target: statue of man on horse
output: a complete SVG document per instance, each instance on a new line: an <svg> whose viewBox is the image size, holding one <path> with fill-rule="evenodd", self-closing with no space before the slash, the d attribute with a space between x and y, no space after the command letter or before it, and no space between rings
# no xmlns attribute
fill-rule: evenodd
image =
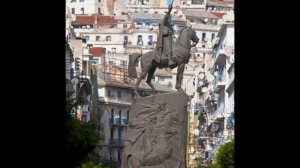
<svg viewBox="0 0 300 168"><path fill-rule="evenodd" d="M142 79L143 79L147 76L146 82L155 92L155 89L151 82L153 76L155 72L156 68L163 68L170 67L171 69L177 67L176 83L175 87L178 91L182 91L182 85L183 73L185 68L185 64L187 64L191 56L191 48L196 46L199 40L195 31L191 28L191 24L181 30L178 37L174 44L172 38L173 32L170 21L171 21L171 17L172 3L168 9L169 9L164 18L163 22L159 28L159 34L156 48L153 50L143 54L141 53L132 53L129 55L128 76L131 78L137 78L137 72L135 67L138 65L139 58L141 57L141 67L142 73L138 78L135 87L134 92L139 98L138 87ZM192 41L195 44L191 44Z"/></svg>
<svg viewBox="0 0 300 168"><path fill-rule="evenodd" d="M174 60L172 51L172 47L173 39L172 40L173 34L173 30L171 22L171 16L172 6L173 2L169 5L168 10L163 20L162 24L159 25L159 35L157 41L155 61L160 64L162 59L166 59L168 60L168 64L170 68L174 68L176 67L176 63Z"/></svg>

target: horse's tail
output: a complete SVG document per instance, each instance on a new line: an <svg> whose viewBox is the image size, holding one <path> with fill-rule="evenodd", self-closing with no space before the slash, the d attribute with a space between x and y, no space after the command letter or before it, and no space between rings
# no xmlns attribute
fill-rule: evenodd
<svg viewBox="0 0 300 168"><path fill-rule="evenodd" d="M131 78L137 78L137 76L136 65L137 67L139 62L138 60L139 56L140 58L142 54L140 53L133 53L129 55L129 59L128 72L128 76Z"/></svg>

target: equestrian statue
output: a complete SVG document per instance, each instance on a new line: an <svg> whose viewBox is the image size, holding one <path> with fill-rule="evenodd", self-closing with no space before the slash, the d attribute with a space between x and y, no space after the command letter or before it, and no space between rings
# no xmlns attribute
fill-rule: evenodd
<svg viewBox="0 0 300 168"><path fill-rule="evenodd" d="M151 82L153 76L156 68L172 68L178 67L177 71L176 82L175 88L179 91L183 91L181 87L185 65L188 63L191 56L190 52L191 48L196 46L199 40L195 32L190 25L180 31L179 36L174 43L173 38L173 31L171 23L171 16L172 4L168 6L168 11L165 16L163 22L159 26L159 35L157 40L157 44L155 49L144 54L138 53L133 53L129 55L129 63L128 74L130 78L137 78L137 72L135 66L139 65L138 64L138 58L142 57L141 58L141 67L142 73L138 78L135 87L134 92L138 98L140 96L138 92L138 87L142 79L144 79L148 73L146 83L155 91L156 91L154 87ZM194 44L190 44L192 40Z"/></svg>

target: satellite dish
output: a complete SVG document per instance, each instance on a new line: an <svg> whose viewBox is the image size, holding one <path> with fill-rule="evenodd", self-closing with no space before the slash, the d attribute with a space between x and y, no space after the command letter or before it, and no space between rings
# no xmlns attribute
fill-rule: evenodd
<svg viewBox="0 0 300 168"><path fill-rule="evenodd" d="M215 78L218 74L218 71L215 71L214 74Z"/></svg>

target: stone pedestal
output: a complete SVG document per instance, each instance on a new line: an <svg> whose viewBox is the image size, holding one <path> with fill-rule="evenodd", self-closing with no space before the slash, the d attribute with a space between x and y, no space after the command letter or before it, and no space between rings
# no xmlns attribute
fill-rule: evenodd
<svg viewBox="0 0 300 168"><path fill-rule="evenodd" d="M187 108L188 96L183 92L173 92L175 93L158 94L153 96L138 98L134 99L132 104L128 127L127 130L127 138L125 142L125 146L122 158L122 164L121 168L186 168L185 164L186 156L187 126Z"/></svg>

